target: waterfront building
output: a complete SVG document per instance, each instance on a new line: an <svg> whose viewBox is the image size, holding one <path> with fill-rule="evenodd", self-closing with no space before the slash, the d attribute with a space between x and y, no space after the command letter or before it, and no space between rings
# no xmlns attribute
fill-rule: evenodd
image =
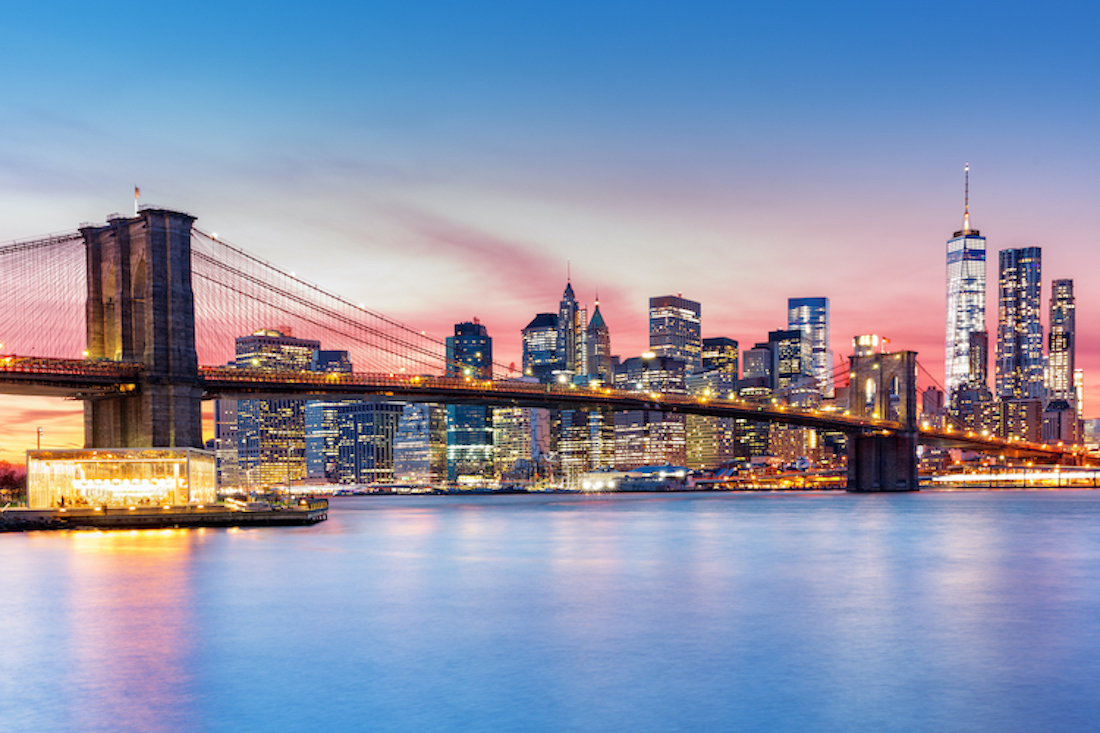
<svg viewBox="0 0 1100 733"><path fill-rule="evenodd" d="M735 380L740 376L739 365L739 354L738 341L725 337L703 338L702 345L702 372L718 371L733 375Z"/></svg>
<svg viewBox="0 0 1100 733"><path fill-rule="evenodd" d="M824 452L820 444L817 431L813 429L790 425L778 424L768 424L768 454L774 457L781 466L796 466L801 465L806 467L817 464L821 461Z"/></svg>
<svg viewBox="0 0 1100 733"><path fill-rule="evenodd" d="M310 401L305 404L305 431L307 478L312 481L348 483L389 483L394 478L394 448L396 429L404 405L398 404L347 400L334 402Z"/></svg>
<svg viewBox="0 0 1100 733"><path fill-rule="evenodd" d="M684 465L686 461L686 428L684 415L647 410L633 410L614 413L614 462L617 470L627 470L644 465ZM615 387L619 389L663 393L684 393L686 362L672 357L651 356L647 355L624 360L615 372Z"/></svg>
<svg viewBox="0 0 1100 733"><path fill-rule="evenodd" d="M1041 399L1043 390L1043 356L1042 352L1043 332L1041 322L1041 248L1037 247L1000 250L998 326L996 357L996 393L998 398L1004 400Z"/></svg>
<svg viewBox="0 0 1100 733"><path fill-rule="evenodd" d="M996 402L996 414L997 434L1004 438L1037 443L1042 439L1042 425L1043 409L1042 400L1037 398L1023 398L1021 399L1002 399Z"/></svg>
<svg viewBox="0 0 1100 733"><path fill-rule="evenodd" d="M523 352L523 374L544 383L555 381L557 373L562 372L564 368L559 351L559 342L562 337L558 315L551 313L540 313L522 330Z"/></svg>
<svg viewBox="0 0 1100 733"><path fill-rule="evenodd" d="M502 481L530 481L544 475L550 452L550 410L543 408L511 407L493 407L494 449L494 468Z"/></svg>
<svg viewBox="0 0 1100 733"><path fill-rule="evenodd" d="M335 410L338 434L336 471L338 482L348 484L365 484L392 483L394 479L394 440L403 405L395 403L352 401L338 405Z"/></svg>
<svg viewBox="0 0 1100 733"><path fill-rule="evenodd" d="M688 365L688 371L701 369L702 344L701 331L701 304L678 296L669 296L650 297L649 304L650 350L659 357L667 357L677 359Z"/></svg>
<svg viewBox="0 0 1100 733"><path fill-rule="evenodd" d="M597 410L586 411L576 410L561 410L558 414L558 437L557 444L558 464L565 487L571 489L579 487L583 474L593 471L608 469L613 465L615 456L615 425L613 412Z"/></svg>
<svg viewBox="0 0 1100 733"><path fill-rule="evenodd" d="M788 329L801 331L809 342L810 352L810 361L809 370L816 382L822 396L829 397L834 396L833 377L833 361L829 337L829 299L824 297L788 299Z"/></svg>
<svg viewBox="0 0 1100 733"><path fill-rule="evenodd" d="M214 443L215 450L217 483L221 487L236 487L244 484L239 469L237 422L237 413L238 401L234 399L219 399L214 401L215 438Z"/></svg>
<svg viewBox="0 0 1100 733"><path fill-rule="evenodd" d="M493 468L492 413L489 407L478 405L447 405L447 460L449 481L467 484L477 483L491 476ZM475 321L455 324L454 336L446 339L448 375L479 379L492 379L492 341L485 326Z"/></svg>
<svg viewBox="0 0 1100 733"><path fill-rule="evenodd" d="M614 371L609 330L599 308L599 300L597 296L593 315L587 327L587 372L589 376L597 378L606 383L612 382L614 377Z"/></svg>
<svg viewBox="0 0 1100 733"><path fill-rule="evenodd" d="M248 487L261 487L300 481L306 479L305 422L305 399L248 399L237 401L237 429L238 477ZM320 343L315 340L294 338L290 333L271 329L261 329L250 335L237 338L235 346L236 355L235 364L238 368L272 372L313 370Z"/></svg>
<svg viewBox="0 0 1100 733"><path fill-rule="evenodd" d="M685 421L685 433L686 467L699 470L713 470L736 459L736 427L734 419L700 415L687 415ZM737 395L737 378L735 373L717 368L704 372L699 372L687 375L685 381L688 394L709 399L724 399Z"/></svg>
<svg viewBox="0 0 1100 733"><path fill-rule="evenodd" d="M339 447L339 429L337 417L337 409L343 402L310 401L305 406L305 442L307 478L312 481L337 482L339 477L338 471Z"/></svg>
<svg viewBox="0 0 1100 733"><path fill-rule="evenodd" d="M447 477L447 414L445 406L429 403L404 404L394 439L394 477L396 482L420 485L431 485L443 482Z"/></svg>
<svg viewBox="0 0 1100 733"><path fill-rule="evenodd" d="M969 167L967 163L963 226L947 243L945 370L944 391L950 402L957 387L971 380L970 369L970 336L973 332L986 330L985 312L986 284L986 240L979 231L970 227L969 212L968 181Z"/></svg>
<svg viewBox="0 0 1100 733"><path fill-rule="evenodd" d="M503 481L529 481L544 475L550 452L550 441L551 410L544 408L514 407L493 407L492 412L493 422L494 466L496 473ZM536 378L524 376L515 381L531 383L537 382Z"/></svg>
<svg viewBox="0 0 1100 733"><path fill-rule="evenodd" d="M191 448L158 447L154 448L111 448L39 450L27 451L27 506L32 509L114 508L123 510L140 508L180 507L186 505L204 505L217 501L215 456L212 452Z"/></svg>

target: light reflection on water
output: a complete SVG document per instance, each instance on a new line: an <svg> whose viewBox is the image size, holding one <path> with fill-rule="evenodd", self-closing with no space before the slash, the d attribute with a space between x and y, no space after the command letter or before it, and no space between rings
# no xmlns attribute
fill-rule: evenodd
<svg viewBox="0 0 1100 733"><path fill-rule="evenodd" d="M4 579L0 602L0 727L6 731L466 730L1070 731L1095 729L1100 708L1100 492L925 492L910 495L776 494L348 498L335 500L329 521L316 527L287 529L0 534Z"/></svg>

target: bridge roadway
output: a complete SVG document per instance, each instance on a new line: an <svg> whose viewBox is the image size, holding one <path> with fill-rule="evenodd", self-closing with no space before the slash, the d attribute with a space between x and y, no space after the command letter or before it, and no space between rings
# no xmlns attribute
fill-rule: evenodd
<svg viewBox="0 0 1100 733"><path fill-rule="evenodd" d="M899 422L852 416L841 412L758 403L747 400L619 390L601 386L594 387L423 375L357 373L275 372L222 367L199 367L199 377L206 399L225 398L248 399L310 398L314 399L387 398L399 401L621 411L648 410L779 423L854 434L889 435L905 430ZM142 364L11 356L0 357L0 393L54 396L85 399L140 390L144 372ZM919 442L932 446L994 452L1012 457L1080 464L1087 454L1082 448L1067 446L1028 443L952 429L920 427Z"/></svg>

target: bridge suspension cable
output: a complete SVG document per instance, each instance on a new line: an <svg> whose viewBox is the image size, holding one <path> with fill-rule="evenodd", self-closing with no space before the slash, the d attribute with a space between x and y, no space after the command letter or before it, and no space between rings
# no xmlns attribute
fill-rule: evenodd
<svg viewBox="0 0 1100 733"><path fill-rule="evenodd" d="M235 339L263 329L276 329L295 337L320 341L322 349L347 350L357 371L420 373L461 373L462 365L448 361L445 342L391 318L350 301L285 271L209 233L192 228L192 271L196 313L196 338L200 362L208 364L224 363L233 360ZM503 375L506 368L497 364L494 371Z"/></svg>
<svg viewBox="0 0 1100 733"><path fill-rule="evenodd" d="M60 358L81 358L86 342L86 260L82 235L78 232L67 232L0 245L0 296L5 302L0 311L0 353Z"/></svg>

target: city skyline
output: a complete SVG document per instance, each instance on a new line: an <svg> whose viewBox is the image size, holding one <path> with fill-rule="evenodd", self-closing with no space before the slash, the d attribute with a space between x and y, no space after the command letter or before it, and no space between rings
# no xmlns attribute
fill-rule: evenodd
<svg viewBox="0 0 1100 733"><path fill-rule="evenodd" d="M870 6L828 13L819 8L632 8L630 13L564 4L549 14L484 6L370 12L337 4L313 19L286 12L219 8L199 2L186 11L71 8L60 14L25 6L13 11L11 42L1 51L8 67L25 69L8 87L10 102L0 122L6 140L0 240L23 239L129 210L136 184L144 201L191 211L201 227L329 289L443 338L454 323L479 317L497 341L497 361L521 363L520 332L535 314L552 309L570 275L580 305L592 310L597 290L615 353L627 359L646 350L647 298L678 291L703 304L702 337L731 337L748 346L785 325L787 298L829 297L832 348L841 357L856 334L878 333L894 348L914 349L931 373L943 374L944 241L962 225L962 165L971 162L971 223L988 238L988 252L1033 246L1044 248L1044 289L1055 279L1074 278L1078 300L1077 366L1086 372L1085 418L1097 414L1100 345L1087 326L1097 314L1100 213L1095 211L1097 142L1092 134L1097 103L1088 92L1097 54L1087 30L1097 26L1094 9L927 8L919 14ZM35 426L45 424L47 442L74 420L72 404L8 399L0 447L6 456L33 444ZM167 55L160 51L165 26L229 53ZM954 54L960 27L983 33L983 55L962 61ZM109 31L125 34L132 45L84 51L77 39ZM994 274L988 276L987 304L996 302ZM28 64L45 49L52 63ZM975 111L961 119L952 112L960 105Z"/></svg>

